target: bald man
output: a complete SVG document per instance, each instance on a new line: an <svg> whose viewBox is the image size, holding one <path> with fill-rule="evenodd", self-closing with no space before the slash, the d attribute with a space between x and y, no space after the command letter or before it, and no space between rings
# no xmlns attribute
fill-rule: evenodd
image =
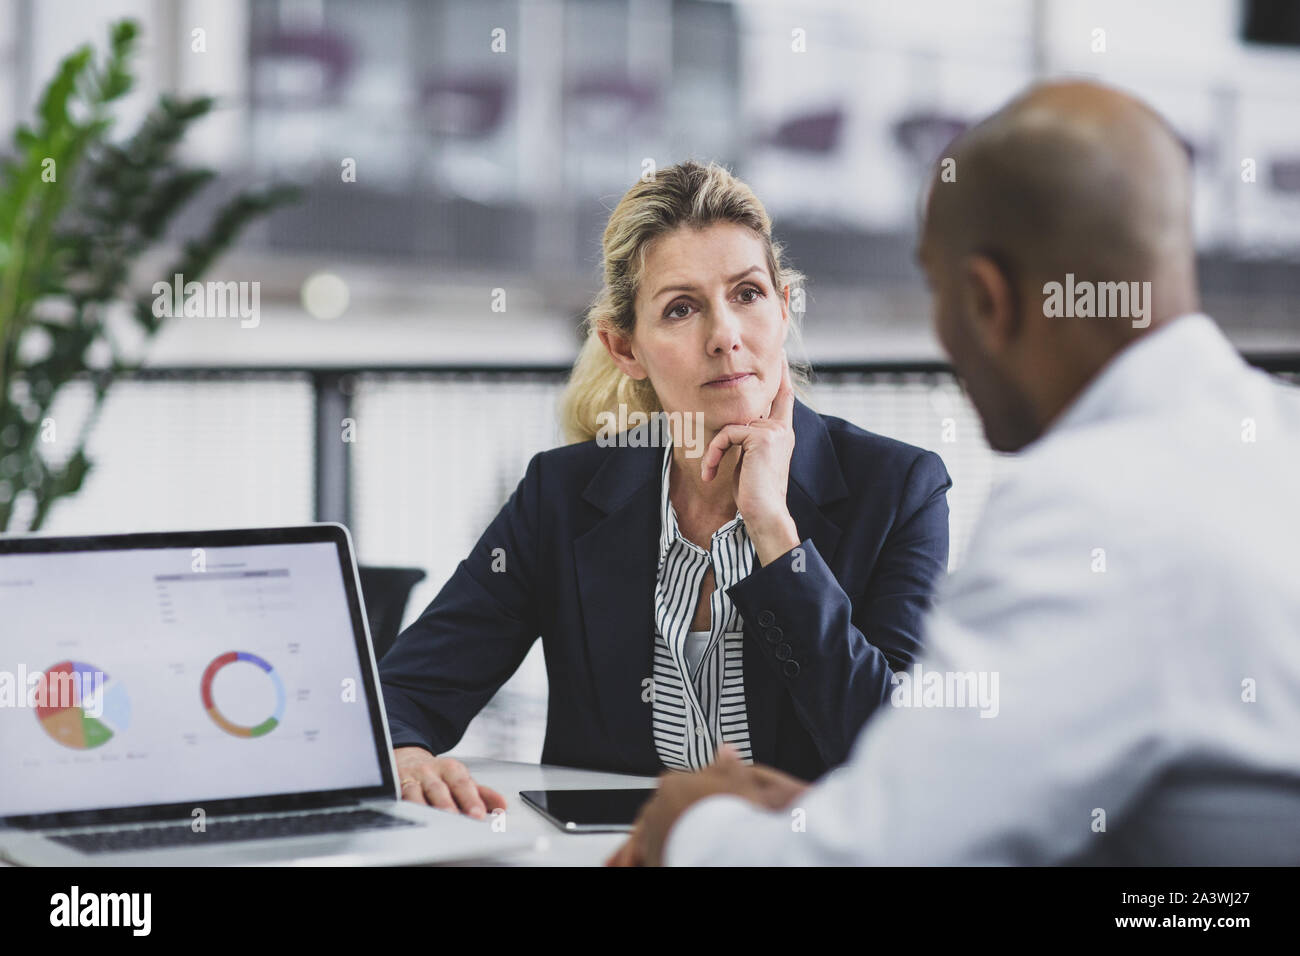
<svg viewBox="0 0 1300 956"><path fill-rule="evenodd" d="M1300 393L1246 366L1210 318L1198 312L1187 154L1175 133L1147 106L1110 88L1075 82L1037 86L961 136L934 170L918 254L932 292L935 330L997 450L1019 453L1012 474L990 497L961 569L943 582L926 625L927 656L897 681L890 703L863 729L848 763L810 786L767 768L747 766L726 751L703 773L667 776L614 863L824 864L1297 864L1300 852ZM784 633L796 645L798 622L789 621Z"/></svg>

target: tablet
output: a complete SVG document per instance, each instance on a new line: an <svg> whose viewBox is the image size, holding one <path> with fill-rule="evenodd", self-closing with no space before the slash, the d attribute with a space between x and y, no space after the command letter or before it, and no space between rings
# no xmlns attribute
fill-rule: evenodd
<svg viewBox="0 0 1300 956"><path fill-rule="evenodd" d="M520 791L521 798L563 831L573 833L609 832L630 832L642 806L657 792L655 788L639 789L541 790Z"/></svg>

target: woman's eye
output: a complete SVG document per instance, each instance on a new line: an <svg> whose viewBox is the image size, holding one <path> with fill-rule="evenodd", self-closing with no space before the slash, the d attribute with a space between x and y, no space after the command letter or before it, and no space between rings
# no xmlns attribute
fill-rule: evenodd
<svg viewBox="0 0 1300 956"><path fill-rule="evenodd" d="M757 297L762 297L762 292L755 287L750 286L746 288L740 293L742 297L750 293ZM755 301L754 297L747 299L742 299L746 303L751 303Z"/></svg>
<svg viewBox="0 0 1300 956"><path fill-rule="evenodd" d="M683 302L675 305L666 313L666 317L673 318L686 318L686 313L682 311L680 315L678 310L689 310L690 307L688 303Z"/></svg>

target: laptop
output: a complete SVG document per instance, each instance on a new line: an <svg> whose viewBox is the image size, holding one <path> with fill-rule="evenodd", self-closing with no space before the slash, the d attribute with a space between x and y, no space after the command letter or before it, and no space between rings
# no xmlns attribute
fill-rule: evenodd
<svg viewBox="0 0 1300 956"><path fill-rule="evenodd" d="M326 523L295 527L68 537L0 536L0 857L21 865L115 866L190 865L374 865L472 860L528 848L533 840L511 834L503 818L479 820L402 801L350 537L343 525Z"/></svg>

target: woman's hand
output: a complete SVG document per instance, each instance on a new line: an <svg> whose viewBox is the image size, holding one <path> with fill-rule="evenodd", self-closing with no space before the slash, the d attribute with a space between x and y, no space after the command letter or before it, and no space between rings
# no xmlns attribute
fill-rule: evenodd
<svg viewBox="0 0 1300 956"><path fill-rule="evenodd" d="M703 457L701 475L705 482L712 481L716 476L720 462L730 447L738 446L740 450L733 477L735 499L760 563L765 565L798 545L801 540L786 502L790 463L795 441L792 421L794 398L788 362L783 361L781 382L768 416L748 423L735 423L724 426L712 440Z"/></svg>
<svg viewBox="0 0 1300 956"><path fill-rule="evenodd" d="M422 747L407 746L394 749L402 799L483 819L494 809L506 809L506 802L502 796L490 788L475 783L462 763L452 758L436 757Z"/></svg>

